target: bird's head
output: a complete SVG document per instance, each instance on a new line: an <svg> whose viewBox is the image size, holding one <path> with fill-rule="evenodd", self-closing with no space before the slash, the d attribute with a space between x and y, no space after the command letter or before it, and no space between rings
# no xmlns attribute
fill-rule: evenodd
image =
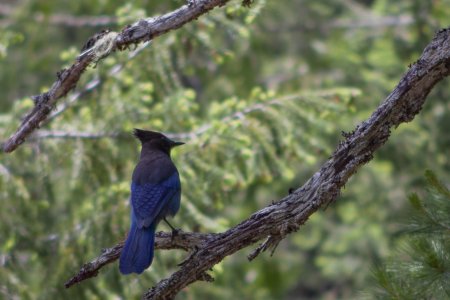
<svg viewBox="0 0 450 300"><path fill-rule="evenodd" d="M185 144L182 142L177 142L170 139L161 133L153 131L149 131L135 128L133 131L133 135L138 139L139 139L142 145L148 145L149 148L163 151L170 155L170 151L172 148Z"/></svg>

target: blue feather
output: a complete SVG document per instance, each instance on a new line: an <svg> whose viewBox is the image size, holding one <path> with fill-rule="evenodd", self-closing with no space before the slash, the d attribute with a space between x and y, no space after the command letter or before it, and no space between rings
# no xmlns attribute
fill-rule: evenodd
<svg viewBox="0 0 450 300"><path fill-rule="evenodd" d="M119 269L122 274L126 274L135 273L139 274L149 267L153 260L154 244L154 238L156 226L155 225L145 228L138 228L135 218L132 218L132 224L120 258Z"/></svg>
<svg viewBox="0 0 450 300"><path fill-rule="evenodd" d="M131 198L131 204L136 216L139 227L148 226L153 222L158 222L169 214L173 216L178 210L170 209L178 203L178 209L180 204L180 193L181 191L179 175L176 171L173 175L161 183L157 184L152 183L138 184L132 181L131 190L132 193Z"/></svg>
<svg viewBox="0 0 450 300"><path fill-rule="evenodd" d="M131 227L120 258L119 270L122 274L141 273L151 265L153 259L154 243L154 238L156 227L160 220L169 215L175 215L180 206L181 185L178 172L174 172L170 177L158 184L152 183L138 184L133 181L131 185Z"/></svg>

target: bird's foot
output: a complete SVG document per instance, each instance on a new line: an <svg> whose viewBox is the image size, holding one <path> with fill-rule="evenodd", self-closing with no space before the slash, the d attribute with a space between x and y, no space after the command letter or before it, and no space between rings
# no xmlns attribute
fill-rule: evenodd
<svg viewBox="0 0 450 300"><path fill-rule="evenodd" d="M172 242L174 238L180 233L181 229L179 228L172 228L171 238Z"/></svg>
<svg viewBox="0 0 450 300"><path fill-rule="evenodd" d="M191 7L196 4L196 1L194 0L187 0L187 3L189 7Z"/></svg>
<svg viewBox="0 0 450 300"><path fill-rule="evenodd" d="M181 229L178 228L178 229L174 227L168 222L166 218L163 218L163 219L166 223L172 230L171 238L172 242L174 238L178 235L181 230Z"/></svg>

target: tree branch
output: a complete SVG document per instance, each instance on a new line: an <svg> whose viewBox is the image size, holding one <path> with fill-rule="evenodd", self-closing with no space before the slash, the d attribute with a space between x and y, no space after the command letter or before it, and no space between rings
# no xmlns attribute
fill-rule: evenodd
<svg viewBox="0 0 450 300"><path fill-rule="evenodd" d="M72 131L50 130L41 130L30 136L29 140L54 139L92 139L133 137L129 132L84 132ZM220 124L227 124L235 120L243 120L250 114L257 111L265 111L268 107L281 106L285 102L293 101L307 97L299 93L297 93L271 99L263 102L257 103L238 111L236 111L220 119ZM214 124L210 122L200 126L194 130L189 132L172 133L170 132L164 133L170 138L184 140L194 139L214 128ZM67 108L69 104L73 102L77 99L79 94L77 93L70 98L76 97L74 100L70 99L67 105L64 105L49 116L47 120L48 121L58 115ZM328 91L324 91L313 94L317 96L324 97L336 96L336 93L332 90ZM99 79L95 79L86 89L89 91L98 85Z"/></svg>
<svg viewBox="0 0 450 300"><path fill-rule="evenodd" d="M268 249L274 250L278 244L287 234L297 231L301 225L305 223L311 215L321 207L325 208L339 197L340 190L357 170L372 159L374 152L388 140L391 129L411 120L419 113L429 93L435 84L450 74L450 29L440 30L433 40L425 49L419 60L405 73L397 86L385 100L373 113L370 118L357 126L353 132L344 134L345 140L340 143L329 160L302 186L279 201L261 209L239 224L223 233L207 235L198 234L199 241L191 241L191 233L186 233L187 245L196 249L181 265L180 269L166 279L162 280L144 295L143 299L172 299L181 289L198 280L212 280L206 272L226 257L261 240L266 239L247 257L251 260L261 253ZM114 258L103 264L94 264L94 276L102 266L115 260L119 255L119 244L113 248L115 252ZM90 263L103 260L104 254ZM168 249L177 248L174 244L169 243Z"/></svg>
<svg viewBox="0 0 450 300"><path fill-rule="evenodd" d="M48 124L52 120L64 112L68 109L82 97L87 94L93 91L103 83L102 79L98 76L94 76L94 78L85 84L83 88L72 94L67 101L55 107L51 114L47 116L46 120L41 124ZM136 57L139 54L149 45L150 45L151 41L143 43L133 51L128 54L128 60L122 63L117 64L111 67L107 75L111 77L117 76L125 68L125 64ZM39 132L37 135L40 136Z"/></svg>
<svg viewBox="0 0 450 300"><path fill-rule="evenodd" d="M42 13L35 13L28 18L36 22L42 23L43 22L48 22L54 25L60 25L68 27L82 27L91 26L95 27L102 26L112 25L117 23L118 18L114 16L76 16L65 14L58 14L46 15ZM0 16L8 17L15 13L18 10L23 9L20 5L16 5L0 4ZM5 19L7 20L2 20L2 24L9 25L14 22L11 20Z"/></svg>
<svg viewBox="0 0 450 300"><path fill-rule="evenodd" d="M47 130L41 130L30 136L29 140L52 139L90 139L94 140L98 139L109 138L132 137L129 133L115 132L98 132L94 133L88 132L68 131L52 130L53 131Z"/></svg>
<svg viewBox="0 0 450 300"><path fill-rule="evenodd" d="M156 249L182 249L187 251L189 250L193 251L202 246L203 243L216 235L214 234L188 233L179 230L176 235L172 237L173 234L161 232L156 233L155 246ZM68 288L84 280L97 276L100 269L104 266L118 259L123 247L123 241L113 247L102 250L102 254L90 262L83 265L79 272L65 283L65 287Z"/></svg>
<svg viewBox="0 0 450 300"><path fill-rule="evenodd" d="M352 132L345 135L346 139L340 143L330 159L301 187L279 201L254 213L251 217L225 232L211 238L183 264L181 268L166 279L162 280L144 295L143 299L171 299L184 287L202 278L203 274L209 270L227 256L237 251L269 236L268 240L262 244L250 258L254 258L258 253L270 248L274 248L286 235L299 229L300 225L304 224L311 215L321 207L326 207L338 197L340 190L351 176L364 164L373 159L373 153L389 139L391 129L397 127L402 123L411 121L420 111L427 96L436 83L450 74L450 30L446 29L439 32L434 39L425 49L421 57L402 78L397 86L379 107L375 111L369 119L363 122Z"/></svg>
<svg viewBox="0 0 450 300"><path fill-rule="evenodd" d="M125 28L120 33L103 32L90 39L86 44L88 49L78 56L78 57L71 67L62 70L57 73L57 79L50 89L50 90L42 94L32 97L36 105L29 114L25 117L17 131L7 140L3 143L2 148L4 152L11 152L21 145L25 140L48 116L59 99L65 96L70 90L74 89L82 74L89 65L95 64L101 59L105 58L112 52L118 50L122 51L140 43L148 41L169 31L176 29L206 13L218 6L222 6L231 0L196 0L190 5L185 5L174 11L158 17L143 19Z"/></svg>

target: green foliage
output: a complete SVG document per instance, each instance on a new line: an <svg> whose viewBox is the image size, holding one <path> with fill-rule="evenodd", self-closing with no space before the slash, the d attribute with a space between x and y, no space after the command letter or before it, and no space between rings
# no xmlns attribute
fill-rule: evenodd
<svg viewBox="0 0 450 300"><path fill-rule="evenodd" d="M158 38L131 58L128 52L115 53L84 73L76 91L60 102L68 108L41 126L40 131L105 134L105 138L41 138L35 136L13 153L0 155L0 299L98 299L137 298L154 283L170 274L187 254L180 251L157 251L152 267L140 276L120 276L115 263L103 268L98 277L65 291L63 284L80 266L125 237L129 221L129 179L137 158L139 145L129 134L134 127L163 131L188 144L175 150L173 156L182 176L182 209L172 222L185 230L216 232L224 230L246 218L253 212L286 195L289 188L301 186L331 154L343 131L348 131L369 115L395 85L408 64L415 61L435 30L446 25L450 11L447 1L438 1L431 7L419 1L400 0L394 7L389 1L269 1L257 0L248 8L234 1L183 27ZM421 173L428 165L444 178L449 173L450 121L449 92L446 86L437 86L421 114L414 122L400 127L373 160L350 180L338 201L325 211L314 214L304 227L281 243L273 257L263 254L250 264L246 258L250 248L226 259L211 271L216 280L213 284L197 283L179 295L179 299L357 299L370 283L370 265L387 255L396 242L396 221L405 214L404 191L421 188L424 184ZM135 1L124 3L110 0L50 1L29 0L20 4L1 26L0 45L8 46L1 63L0 137L7 137L16 129L20 119L34 105L29 96L45 90L53 83L56 71L72 62L89 36L105 27L117 31L140 17L158 15L180 6L182 1ZM110 26L77 27L54 24L51 17L62 13L77 17L106 15L118 17ZM383 18L390 18L408 21L392 25ZM102 82L90 90L96 80ZM168 230L162 223L159 229Z"/></svg>
<svg viewBox="0 0 450 300"><path fill-rule="evenodd" d="M5 30L1 30L0 33L0 59L3 59L7 54L8 48L12 45L16 43L20 43L23 39L22 35Z"/></svg>
<svg viewBox="0 0 450 300"><path fill-rule="evenodd" d="M406 239L402 247L402 251L385 264L377 269L375 273L379 286L374 295L377 299L445 299L450 297L450 288L449 284L450 268L450 223L449 219L450 211L450 192L444 184L438 181L437 177L431 171L427 171L426 177L429 188L427 195L422 199L416 194L412 194L409 198L411 206L410 214L406 228Z"/></svg>

